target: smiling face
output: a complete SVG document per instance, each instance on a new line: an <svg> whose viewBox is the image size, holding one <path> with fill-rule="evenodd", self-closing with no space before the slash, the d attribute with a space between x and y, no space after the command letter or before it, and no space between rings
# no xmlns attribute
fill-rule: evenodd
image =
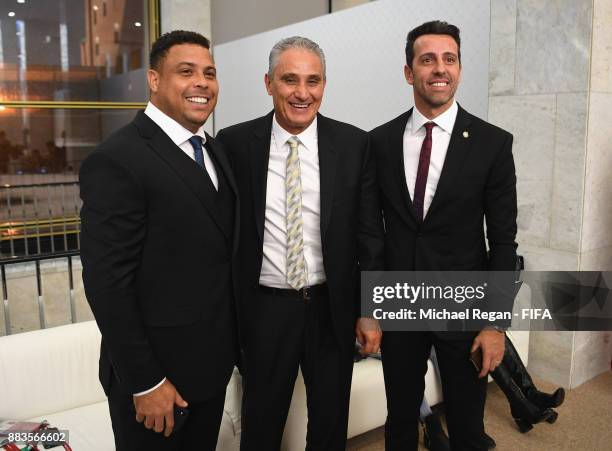
<svg viewBox="0 0 612 451"><path fill-rule="evenodd" d="M197 44L179 44L171 47L156 69L149 69L148 74L148 81L151 92L151 102L163 112L187 129L194 133L204 124L216 105L219 88L216 76L216 69L209 50Z"/></svg>
<svg viewBox="0 0 612 451"><path fill-rule="evenodd" d="M411 69L407 64L404 68L405 76L409 84L413 86L415 105L422 114L431 119L446 111L453 103L455 93L460 82L461 68L458 53L458 45L450 35L426 34L416 39L414 43L414 56Z"/></svg>
<svg viewBox="0 0 612 451"><path fill-rule="evenodd" d="M284 51L279 55L278 63L274 69L272 78L266 73L265 81L268 94L272 96L276 118L280 126L291 134L298 134L305 130L313 121L320 107L325 86L322 62L317 54L309 50L298 48L291 48Z"/></svg>

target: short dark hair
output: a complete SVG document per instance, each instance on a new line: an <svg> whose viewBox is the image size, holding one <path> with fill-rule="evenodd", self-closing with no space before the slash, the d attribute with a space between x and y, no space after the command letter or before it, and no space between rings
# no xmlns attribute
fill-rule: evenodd
<svg viewBox="0 0 612 451"><path fill-rule="evenodd" d="M446 35L450 36L457 42L459 63L461 62L460 39L460 31L458 27L443 21L436 20L434 21L426 22L410 31L407 36L405 51L407 64L411 69L414 56L414 42L421 36L429 34Z"/></svg>
<svg viewBox="0 0 612 451"><path fill-rule="evenodd" d="M150 52L149 59L150 67L153 69L157 69L160 63L165 57L172 46L183 44L194 44L199 45L207 49L210 49L210 41L202 35L196 32L181 30L175 30L164 34L157 39L153 44Z"/></svg>

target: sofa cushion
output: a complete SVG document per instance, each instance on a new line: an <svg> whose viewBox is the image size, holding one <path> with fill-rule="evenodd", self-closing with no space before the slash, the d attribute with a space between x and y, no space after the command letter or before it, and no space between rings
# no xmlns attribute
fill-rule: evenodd
<svg viewBox="0 0 612 451"><path fill-rule="evenodd" d="M70 446L73 450L110 451L115 451L113 435L107 401L52 414L32 418L27 421L48 421L50 425L61 430L68 430ZM217 451L239 451L240 436L239 426L234 423L226 407L224 411L218 439Z"/></svg>
<svg viewBox="0 0 612 451"><path fill-rule="evenodd" d="M104 401L106 398L98 380L98 366L100 339L100 334L94 321L89 321L41 330L0 337L0 400L0 418L13 419L23 419L71 409Z"/></svg>
<svg viewBox="0 0 612 451"><path fill-rule="evenodd" d="M107 401L103 401L85 406L46 415L34 417L28 420L33 421L38 421L47 420L52 427L56 427L61 430L67 430L69 435L69 442L72 449L76 451L80 450L115 451L114 441Z"/></svg>

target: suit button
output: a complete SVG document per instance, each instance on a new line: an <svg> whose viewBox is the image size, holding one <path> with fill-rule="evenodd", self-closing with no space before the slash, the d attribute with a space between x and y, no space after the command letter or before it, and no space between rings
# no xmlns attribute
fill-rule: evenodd
<svg viewBox="0 0 612 451"><path fill-rule="evenodd" d="M423 236L424 235L420 232L418 233L417 234L417 238L422 238Z"/></svg>

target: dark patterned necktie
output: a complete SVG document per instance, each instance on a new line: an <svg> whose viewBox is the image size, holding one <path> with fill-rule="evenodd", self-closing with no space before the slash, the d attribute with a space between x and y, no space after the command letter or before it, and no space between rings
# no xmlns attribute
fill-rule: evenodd
<svg viewBox="0 0 612 451"><path fill-rule="evenodd" d="M202 137L194 135L188 140L192 146L194 150L195 161L200 167L204 168L204 161L202 145Z"/></svg>
<svg viewBox="0 0 612 451"><path fill-rule="evenodd" d="M424 200L427 180L430 163L432 144L432 129L436 124L433 122L427 122L424 126L426 130L426 135L421 148L418 166L417 176L415 186L413 203L418 219L423 221L424 215Z"/></svg>

